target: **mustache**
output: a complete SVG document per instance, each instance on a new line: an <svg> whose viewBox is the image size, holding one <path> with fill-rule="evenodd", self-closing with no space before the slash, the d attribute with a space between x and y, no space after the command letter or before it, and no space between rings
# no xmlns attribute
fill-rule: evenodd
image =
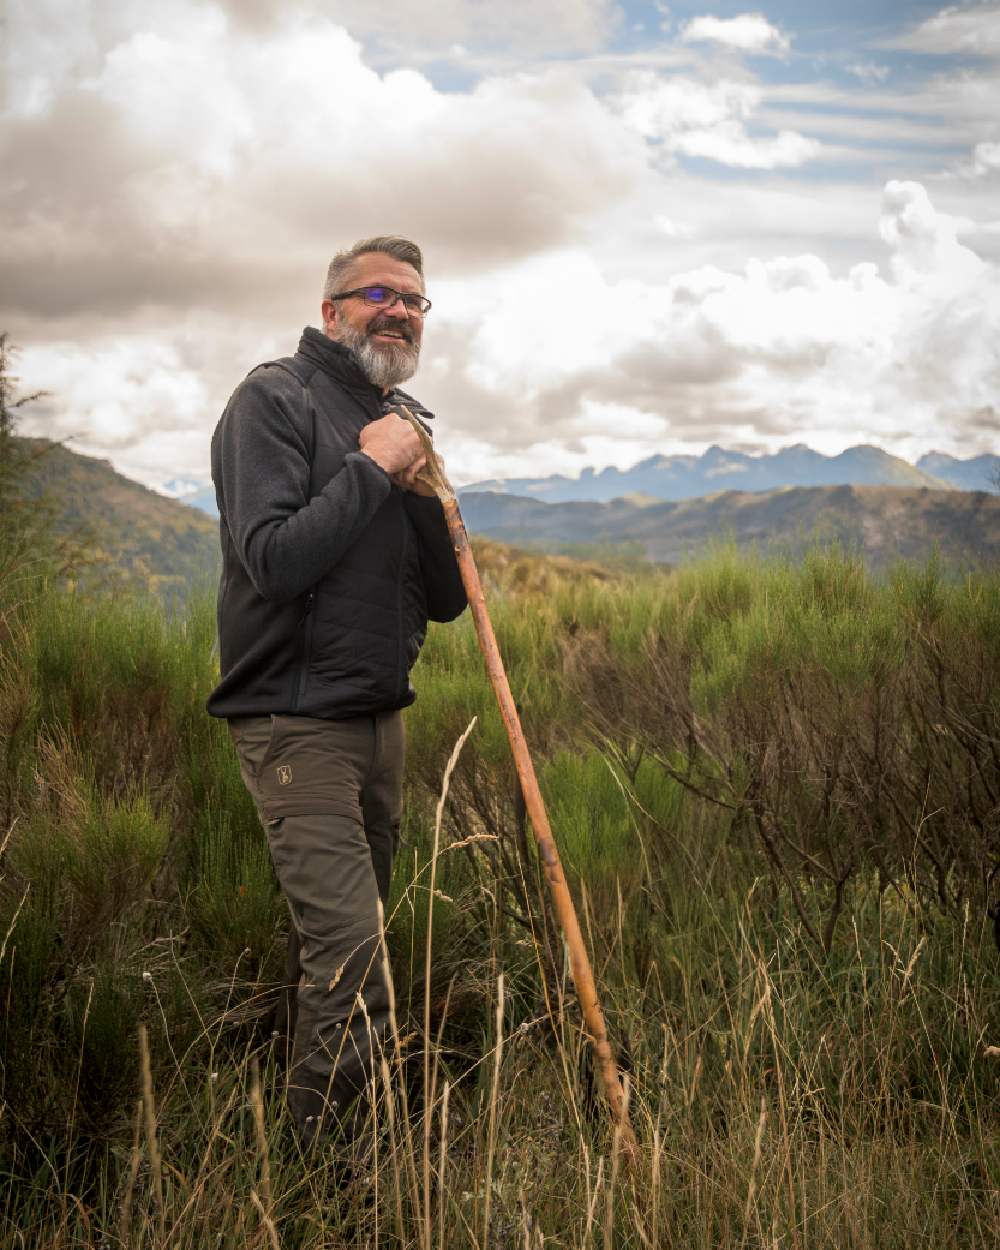
<svg viewBox="0 0 1000 1250"><path fill-rule="evenodd" d="M365 334L369 337L381 331L389 330L400 335L401 339L412 346L415 341L413 331L407 322L387 317L377 317L366 327Z"/></svg>

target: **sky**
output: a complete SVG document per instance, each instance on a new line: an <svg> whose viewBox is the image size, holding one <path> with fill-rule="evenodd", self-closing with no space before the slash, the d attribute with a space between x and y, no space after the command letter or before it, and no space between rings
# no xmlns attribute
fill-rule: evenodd
<svg viewBox="0 0 1000 1250"><path fill-rule="evenodd" d="M869 442L912 460L932 449L963 457L1000 450L1000 3L873 0L661 3L655 0L162 0L8 0L2 9L0 111L0 326L18 346L20 387L49 394L20 413L22 432L59 439L160 490L209 481L209 438L231 391L256 363L291 353L305 324L320 325L321 287L330 256L363 236L399 232L422 244L430 299L420 370L407 387L437 414L436 437L454 482L630 465L653 453L699 452L713 444L758 453L801 442L828 454Z"/></svg>

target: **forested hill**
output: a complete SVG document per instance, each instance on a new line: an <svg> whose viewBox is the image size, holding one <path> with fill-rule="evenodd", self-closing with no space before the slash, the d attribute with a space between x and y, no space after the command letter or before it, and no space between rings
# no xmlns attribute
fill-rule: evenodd
<svg viewBox="0 0 1000 1250"><path fill-rule="evenodd" d="M218 522L196 509L156 493L116 472L109 462L87 456L42 439L17 440L33 453L33 463L23 488L27 494L47 499L57 534L79 538L86 553L86 575L105 583L142 587L171 598L217 581L220 564Z"/></svg>

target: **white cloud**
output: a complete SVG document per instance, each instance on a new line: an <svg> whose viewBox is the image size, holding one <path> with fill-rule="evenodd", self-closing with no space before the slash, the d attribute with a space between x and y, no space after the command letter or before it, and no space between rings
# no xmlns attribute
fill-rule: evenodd
<svg viewBox="0 0 1000 1250"><path fill-rule="evenodd" d="M851 136L853 124L863 128L874 118L887 138L897 137L901 142L935 143L934 130L938 131L936 146L962 143L969 134L981 139L994 133L1000 110L1000 77L994 66L950 67L912 85L909 90L887 89L867 93L860 100L857 91L821 81L786 82L768 84L767 104L798 107L816 110L817 119L834 125L846 137ZM897 152L897 160L921 159L919 148L913 153Z"/></svg>
<svg viewBox="0 0 1000 1250"><path fill-rule="evenodd" d="M624 465L645 454L671 447L748 442L774 447L796 440L833 453L851 442L877 442L914 457L936 446L966 455L996 444L981 414L995 408L1000 379L1000 271L957 242L954 219L936 212L920 184L889 182L878 229L889 250L888 274L866 261L837 276L824 261L810 254L749 261L742 272L704 266L659 283L609 280L591 258L571 251L549 259L544 271L528 261L499 288L487 315L477 314L476 284L469 285L461 320L474 319L475 329L450 347L453 373L428 382L433 398L450 417L444 428L469 460L456 467L492 465L488 475L523 475L526 460L539 472L580 468L601 446L608 461ZM611 412L624 437L617 451L603 423ZM587 317L566 320L565 308L585 308Z"/></svg>
<svg viewBox="0 0 1000 1250"><path fill-rule="evenodd" d="M967 285L972 289L978 281L988 282L988 267L975 253L957 241L959 223L948 215L936 211L924 187L917 182L891 181L885 187L883 210L879 225L880 234L892 252L891 265L900 288L927 288L929 283L950 291Z"/></svg>
<svg viewBox="0 0 1000 1250"><path fill-rule="evenodd" d="M556 3L539 3L535 0L505 0L501 5L492 0L437 0L419 5L410 0L340 0L331 8L334 19L353 34L370 42L382 52L390 51L410 57L453 57L456 43L465 51L484 52L500 49L506 55L518 53L532 57L553 53L561 56L598 49L623 20L615 0L560 0ZM227 8L239 19L246 0L227 0Z"/></svg>
<svg viewBox="0 0 1000 1250"><path fill-rule="evenodd" d="M679 222L666 214L658 213L654 215L653 221L656 228L669 238L673 239L682 238L691 238L693 230L690 224Z"/></svg>
<svg viewBox="0 0 1000 1250"><path fill-rule="evenodd" d="M321 275L332 250L369 233L398 229L424 244L434 305L416 392L439 412L439 436L456 479L634 460L657 449L805 441L827 451L860 440L918 452L936 444L967 455L996 440L981 414L996 407L998 323L994 178L1000 79L982 67L939 70L907 92L885 90L873 70L863 97L814 79L766 85L719 50L787 52L788 38L757 13L699 28L710 35L631 48L606 46L619 14L611 0L569 0L563 5L451 0L417 9L406 0L277 6L265 0L167 0L139 9L118 0L8 0L12 31L2 129L0 322L23 346L23 385L54 393L23 418L33 432L67 436L148 482L205 476L210 433L228 393L252 364L292 351L302 322L315 320ZM887 186L879 235L874 226L883 174L815 178L809 162L841 155L856 138L854 153L903 176ZM959 145L981 174L936 182L933 203L915 177L940 168Z"/></svg>
<svg viewBox="0 0 1000 1250"><path fill-rule="evenodd" d="M761 13L748 13L727 19L710 16L701 16L693 19L685 25L680 34L681 40L686 43L713 42L731 48L754 54L786 55L790 50L790 39Z"/></svg>
<svg viewBox="0 0 1000 1250"><path fill-rule="evenodd" d="M978 176L985 176L1000 170L1000 142L981 142L976 145L973 151L973 171Z"/></svg>
<svg viewBox="0 0 1000 1250"><path fill-rule="evenodd" d="M772 138L762 139L752 138L740 122L730 119L709 130L693 131L679 137L676 149L687 155L707 158L736 168L773 169L798 166L815 157L822 147L819 142L793 131L783 130Z"/></svg>
<svg viewBox="0 0 1000 1250"><path fill-rule="evenodd" d="M749 134L746 125L761 105L762 88L749 83L723 80L707 85L685 77L666 78L644 70L629 76L620 103L624 119L646 138L658 142L666 152L710 159L719 163L742 168L770 169L800 165L819 154L821 146L816 140L786 129L768 137Z"/></svg>
<svg viewBox="0 0 1000 1250"><path fill-rule="evenodd" d="M748 117L760 103L761 89L753 85L723 80L708 86L685 77L666 78L647 71L640 71L630 75L622 101L624 115L627 121L646 137L660 139L687 131L709 129L735 117L742 120Z"/></svg>
<svg viewBox="0 0 1000 1250"><path fill-rule="evenodd" d="M884 46L927 54L931 75L909 94L885 94L880 107L899 112L918 112L935 117L951 128L954 142L966 141L976 148L972 165L960 166L955 171L964 177L980 177L990 169L992 142L996 138L1000 101L1000 2L951 4L902 35L886 41Z"/></svg>
<svg viewBox="0 0 1000 1250"><path fill-rule="evenodd" d="M703 266L660 281L609 278L594 256L576 248L521 261L499 274L470 275L435 284L436 321L430 323L417 393L440 413L439 438L457 482L493 475L572 471L589 464L628 464L656 450L740 443L774 447L797 440L832 453L850 442L877 441L912 456L936 446L966 455L989 446L990 433L976 414L990 411L1000 385L1000 274L957 241L954 220L937 212L919 183L889 183L879 227L891 259L887 277L873 263L858 264L841 276L813 254L749 261L742 271ZM86 351L65 343L25 350L21 371L26 387L45 384L58 396L31 431L81 436L80 449L112 451L118 465L151 484L177 475L204 477L207 442L222 397L251 363L291 347L241 341L232 322L227 332L219 325L186 326L187 353L154 337L112 338ZM198 345L203 337L217 345L218 360Z"/></svg>
<svg viewBox="0 0 1000 1250"><path fill-rule="evenodd" d="M987 57L1000 56L1000 3L979 3L948 6L932 17L924 20L904 36L891 41L891 46L932 54L963 54Z"/></svg>
<svg viewBox="0 0 1000 1250"><path fill-rule="evenodd" d="M90 454L111 455L121 468L154 485L177 472L205 474L205 414L210 402L204 374L188 365L176 345L157 338L136 335L110 338L89 347L58 341L23 348L19 365L25 383L44 378L48 397L26 409L21 424L25 432L59 440Z"/></svg>
<svg viewBox="0 0 1000 1250"><path fill-rule="evenodd" d="M891 72L888 66L868 61L866 62L858 62L847 66L847 71L863 82L879 84L887 80Z"/></svg>
<svg viewBox="0 0 1000 1250"><path fill-rule="evenodd" d="M628 195L647 166L643 145L570 70L555 67L533 74L485 79L466 91L440 92L424 75L405 67L379 75L366 63L360 47L340 26L291 14L264 37L245 29L231 30L219 10L206 5L186 13L184 23L113 36L95 64L40 93L48 102L30 115L7 119L0 154L5 169L19 171L0 191L0 224L7 248L1 305L52 317L76 300L121 314L150 305L227 307L234 298L261 305L286 298L289 287L316 290L321 259L341 243L380 229L405 229L421 239L436 266L494 263L572 240L588 215Z"/></svg>

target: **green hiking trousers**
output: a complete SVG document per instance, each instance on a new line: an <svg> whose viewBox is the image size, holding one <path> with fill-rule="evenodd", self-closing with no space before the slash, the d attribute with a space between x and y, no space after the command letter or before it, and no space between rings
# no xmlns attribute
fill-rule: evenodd
<svg viewBox="0 0 1000 1250"><path fill-rule="evenodd" d="M229 723L244 779L265 829L275 870L291 914L289 981L294 1002L294 1033L286 1097L299 1134L305 1144L339 1124L357 1126L363 1118L372 1066L388 1027L388 995L379 940L378 898L386 907L401 815L405 740L400 711L337 721L291 716L233 718Z"/></svg>

